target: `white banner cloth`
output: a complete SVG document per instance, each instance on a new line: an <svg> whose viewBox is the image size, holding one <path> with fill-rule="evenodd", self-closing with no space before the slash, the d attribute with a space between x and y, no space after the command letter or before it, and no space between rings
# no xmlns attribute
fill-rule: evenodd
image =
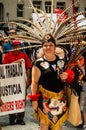
<svg viewBox="0 0 86 130"><path fill-rule="evenodd" d="M8 114L16 113L21 112L23 112L25 107L25 91L26 87L25 78L26 74L25 67L25 63L23 59L22 59L18 62L20 63L12 63L8 64L0 65L0 94L1 98L4 103L0 108L0 116Z"/></svg>

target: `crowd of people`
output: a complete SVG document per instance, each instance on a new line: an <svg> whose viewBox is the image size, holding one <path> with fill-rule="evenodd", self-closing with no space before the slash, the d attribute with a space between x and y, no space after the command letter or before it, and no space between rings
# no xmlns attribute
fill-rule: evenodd
<svg viewBox="0 0 86 130"><path fill-rule="evenodd" d="M15 63L19 63L20 61L20 59L24 59L25 63L26 75L26 87L28 87L29 86L31 81L30 78L31 78L30 76L31 72L32 64L30 60L30 59L26 53L24 47L23 49L24 45L18 38L14 38L15 35L17 35L16 30L12 28L12 30L11 28L8 32L9 38L8 36L5 40L2 33L0 33L0 48L1 46L0 51L0 63L3 64L9 64L15 62ZM16 114L12 113L14 114L9 114L9 124L12 125L18 124L23 125L25 125L24 118L25 112L20 112ZM10 51L14 49L15 49L15 51ZM22 49L17 49L20 48ZM3 106L3 103L2 104Z"/></svg>
<svg viewBox="0 0 86 130"><path fill-rule="evenodd" d="M4 39L2 33L0 33L0 64L6 64L15 62L19 62L22 57L25 61L25 66L27 78L26 83L27 88L30 84L31 86L31 95L29 95L35 114L34 114L39 123L40 127L40 130L62 130L62 124L67 120L68 116L68 107L69 109L68 103L68 99L65 90L66 87L70 87L76 90L77 93L81 100L79 102L81 106L82 117L83 123L82 121L83 126L84 130L86 129L86 85L85 70L86 72L85 65L85 57L86 59L85 53L77 60L73 67L72 68L72 63L65 71L65 65L67 65L69 59L69 55L67 54L71 53L71 47L70 50L66 48L64 49L59 46L59 47L56 46L56 42L54 38L51 34L46 34L42 40L42 46L40 49L39 53L35 56L34 61L32 61L30 56L32 56L25 49L18 50L18 48L21 48L25 46L25 43L20 41L18 38L12 37L16 35L17 35L15 29L10 29L8 33L9 37L9 39ZM9 124L12 125L16 124L25 125L24 118L24 116L25 112L21 112L23 113L11 114L9 116ZM16 51L10 51L14 49Z"/></svg>

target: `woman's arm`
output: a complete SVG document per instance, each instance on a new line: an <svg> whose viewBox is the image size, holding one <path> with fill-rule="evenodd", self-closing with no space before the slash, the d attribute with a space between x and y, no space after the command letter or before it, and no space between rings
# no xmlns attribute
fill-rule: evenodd
<svg viewBox="0 0 86 130"><path fill-rule="evenodd" d="M39 69L35 66L33 66L32 69L32 78L31 89L32 95L36 94L38 91L38 85L39 79L41 75L41 73Z"/></svg>
<svg viewBox="0 0 86 130"><path fill-rule="evenodd" d="M37 95L38 91L38 85L39 79L41 75L41 73L39 69L35 66L33 66L32 69L32 78L31 89L32 97L36 96L35 97L34 101L33 99L32 102L32 106L35 111L37 111L38 105Z"/></svg>

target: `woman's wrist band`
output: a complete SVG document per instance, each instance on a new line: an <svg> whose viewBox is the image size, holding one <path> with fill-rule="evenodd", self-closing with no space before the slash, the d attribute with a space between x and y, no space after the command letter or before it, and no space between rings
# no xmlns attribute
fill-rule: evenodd
<svg viewBox="0 0 86 130"><path fill-rule="evenodd" d="M39 99L40 95L39 93L33 95L32 94L28 95L27 94L27 98L31 100L32 101L37 101Z"/></svg>
<svg viewBox="0 0 86 130"><path fill-rule="evenodd" d="M74 74L73 70L68 69L65 71L68 75L68 78L66 80L67 83L69 83L73 82L75 76L75 72Z"/></svg>

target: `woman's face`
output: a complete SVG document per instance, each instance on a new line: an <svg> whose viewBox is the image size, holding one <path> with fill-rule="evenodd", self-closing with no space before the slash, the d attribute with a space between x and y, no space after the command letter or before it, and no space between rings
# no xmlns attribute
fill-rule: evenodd
<svg viewBox="0 0 86 130"><path fill-rule="evenodd" d="M55 50L56 46L55 47L54 43L50 42L47 42L43 44L43 50L45 55L51 55L51 56L55 54Z"/></svg>

